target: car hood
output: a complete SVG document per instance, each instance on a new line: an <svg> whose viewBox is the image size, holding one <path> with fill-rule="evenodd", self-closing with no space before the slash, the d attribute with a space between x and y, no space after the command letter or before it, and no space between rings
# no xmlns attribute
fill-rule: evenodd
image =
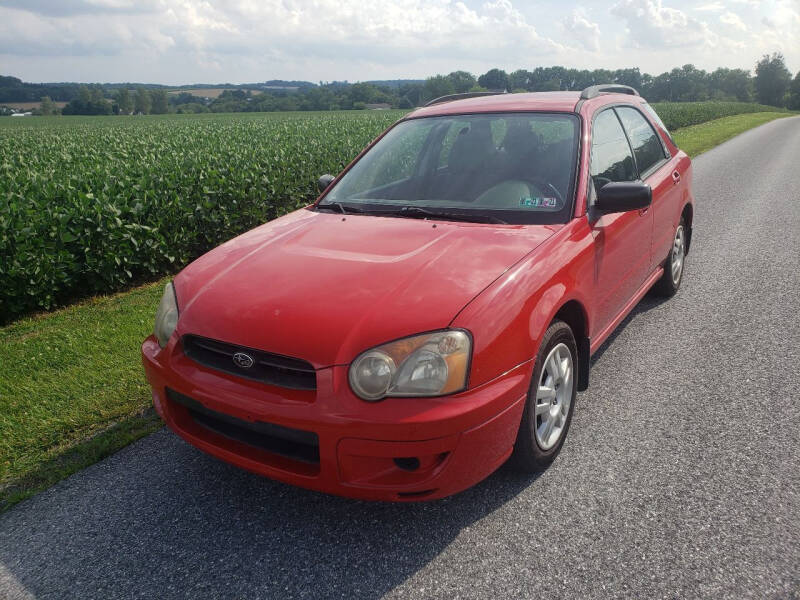
<svg viewBox="0 0 800 600"><path fill-rule="evenodd" d="M193 262L176 277L175 286L180 312L178 335L189 333L306 360L317 368L348 363L364 349L405 336L446 327L461 309L506 270L562 226L493 225L357 215L339 215L302 209L226 242Z"/></svg>

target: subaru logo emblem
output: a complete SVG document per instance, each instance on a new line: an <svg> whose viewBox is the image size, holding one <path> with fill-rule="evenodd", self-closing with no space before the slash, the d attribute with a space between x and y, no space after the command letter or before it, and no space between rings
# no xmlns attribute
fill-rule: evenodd
<svg viewBox="0 0 800 600"><path fill-rule="evenodd" d="M236 352L232 358L235 365L243 369L248 369L252 367L255 362L252 356L248 354L241 352Z"/></svg>

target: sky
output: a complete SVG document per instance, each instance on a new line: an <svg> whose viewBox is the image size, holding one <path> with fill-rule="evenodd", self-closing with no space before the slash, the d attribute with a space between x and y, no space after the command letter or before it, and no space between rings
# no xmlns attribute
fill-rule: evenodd
<svg viewBox="0 0 800 600"><path fill-rule="evenodd" d="M416 78L463 69L479 75L494 66L510 71L556 65L575 68L637 68L654 75L689 62L708 71L720 67L753 69L757 60L765 53L782 52L793 75L800 67L800 0L614 0L607 2L565 0L537 2L514 0L82 0L0 0L0 74L16 76L26 81L141 82L181 85L193 83L250 83L276 79L319 81Z"/></svg>

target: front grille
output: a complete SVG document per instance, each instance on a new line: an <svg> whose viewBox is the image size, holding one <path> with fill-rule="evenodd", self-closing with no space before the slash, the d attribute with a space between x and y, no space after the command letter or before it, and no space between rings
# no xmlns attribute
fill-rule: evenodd
<svg viewBox="0 0 800 600"><path fill-rule="evenodd" d="M211 410L194 399L167 388L167 395L170 400L186 408L193 421L201 427L238 442L295 460L313 464L319 464L319 443L317 434L313 432L289 428L266 422L251 422Z"/></svg>
<svg viewBox="0 0 800 600"><path fill-rule="evenodd" d="M312 365L304 360L284 356L192 335L187 335L182 338L184 351L187 357L205 366L238 376L259 381L276 386L300 390L316 390L316 374ZM238 366L233 357L238 353L245 353L254 360L250 368Z"/></svg>

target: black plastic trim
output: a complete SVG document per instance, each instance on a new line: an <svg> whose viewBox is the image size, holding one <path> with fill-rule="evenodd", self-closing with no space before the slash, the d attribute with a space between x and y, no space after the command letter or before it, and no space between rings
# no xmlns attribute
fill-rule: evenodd
<svg viewBox="0 0 800 600"><path fill-rule="evenodd" d="M301 390L316 390L316 372L313 366L304 360L271 353L260 350L211 339L191 334L183 335L182 342L184 354L192 360L207 367L233 375L280 387ZM233 363L233 355L240 352L249 355L255 363L249 368L242 368Z"/></svg>
<svg viewBox="0 0 800 600"><path fill-rule="evenodd" d="M577 385L577 391L586 391L589 386L589 377L591 360L590 359L590 341L588 337L581 335L577 341L578 361L579 367Z"/></svg>
<svg viewBox="0 0 800 600"><path fill-rule="evenodd" d="M434 99L424 104L424 107L432 106L438 104L453 101L478 97L498 95L502 95L508 92L504 90L495 90L497 91L475 92L470 92L446 95Z"/></svg>
<svg viewBox="0 0 800 600"><path fill-rule="evenodd" d="M600 84L587 87L581 92L580 99L584 100L594 98L603 93L616 93L639 96L638 92L634 87L618 84Z"/></svg>
<svg viewBox="0 0 800 600"><path fill-rule="evenodd" d="M193 421L198 425L213 432L238 442L295 460L319 465L319 440L316 433L308 431L295 429L260 421L251 422L242 420L232 416L212 410L192 398L166 387L166 392L169 399L187 409Z"/></svg>

